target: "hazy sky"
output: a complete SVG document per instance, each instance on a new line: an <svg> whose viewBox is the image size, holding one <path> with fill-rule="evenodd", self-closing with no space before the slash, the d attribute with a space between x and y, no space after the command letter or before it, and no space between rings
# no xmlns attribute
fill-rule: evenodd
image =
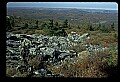
<svg viewBox="0 0 120 82"><path fill-rule="evenodd" d="M114 10L118 10L118 4L115 2L8 2L7 5L7 7L38 7L53 8L75 8L86 9L84 8L89 9L99 9Z"/></svg>

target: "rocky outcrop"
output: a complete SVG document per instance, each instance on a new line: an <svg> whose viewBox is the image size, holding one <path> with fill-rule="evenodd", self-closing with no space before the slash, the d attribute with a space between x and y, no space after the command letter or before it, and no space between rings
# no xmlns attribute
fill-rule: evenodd
<svg viewBox="0 0 120 82"><path fill-rule="evenodd" d="M28 69L32 69L29 71L34 75L39 75L43 77L47 77L56 76L46 68L42 68L38 67L39 68L33 69L33 64L30 65L28 62L32 59L36 57L40 57L41 58L41 62L45 62L44 63L46 66L51 64L53 65L60 64L64 59L68 59L73 58L79 56L77 57L83 58L83 56L82 55L86 54L84 53L89 53L90 49L94 46L93 45L89 45L85 44L85 39L89 39L90 37L91 36L87 33L84 34L80 36L79 34L67 34L69 35L65 37L57 36L47 36L35 34L31 35L23 34L6 34L6 39L7 37L6 44L6 66L12 66L21 71L22 71L21 69L27 70L28 72ZM80 53L76 52L73 50L71 50L71 46L72 47L76 45L74 44L79 45L77 44L86 45L86 51ZM43 63L40 63L39 66L42 65L43 65Z"/></svg>

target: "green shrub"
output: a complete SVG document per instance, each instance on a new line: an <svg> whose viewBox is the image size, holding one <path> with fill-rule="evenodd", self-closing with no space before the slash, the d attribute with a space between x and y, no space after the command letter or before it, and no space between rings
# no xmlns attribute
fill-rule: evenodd
<svg viewBox="0 0 120 82"><path fill-rule="evenodd" d="M110 53L109 57L104 59L104 62L106 62L108 66L117 66L118 61L117 63L118 59L118 53L116 49L112 49L111 51L110 49Z"/></svg>
<svg viewBox="0 0 120 82"><path fill-rule="evenodd" d="M117 40L118 38L118 33L115 33L114 36Z"/></svg>

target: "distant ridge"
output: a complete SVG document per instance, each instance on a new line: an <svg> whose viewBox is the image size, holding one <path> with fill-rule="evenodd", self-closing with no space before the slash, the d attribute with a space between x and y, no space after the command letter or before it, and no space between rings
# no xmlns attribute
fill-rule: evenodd
<svg viewBox="0 0 120 82"><path fill-rule="evenodd" d="M54 8L40 7L7 7L8 11L10 9L33 9L46 10L74 10L72 9L77 10L81 10L89 12L95 12L108 13L118 13L118 10L113 10L99 9L90 9L76 8Z"/></svg>

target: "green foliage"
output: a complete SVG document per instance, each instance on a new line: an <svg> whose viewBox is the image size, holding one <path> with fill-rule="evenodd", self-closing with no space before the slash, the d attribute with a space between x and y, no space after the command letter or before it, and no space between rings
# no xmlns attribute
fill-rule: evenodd
<svg viewBox="0 0 120 82"><path fill-rule="evenodd" d="M28 28L28 24L26 22L22 28L23 29L27 29Z"/></svg>
<svg viewBox="0 0 120 82"><path fill-rule="evenodd" d="M38 28L38 21L37 19L35 27Z"/></svg>
<svg viewBox="0 0 120 82"><path fill-rule="evenodd" d="M45 23L45 21L42 25L43 30L47 35L51 35L52 37L52 35L59 36L65 36L66 35L65 28L60 26L57 21L56 23L55 21L55 23L54 25L53 19L49 19L49 23Z"/></svg>
<svg viewBox="0 0 120 82"><path fill-rule="evenodd" d="M92 26L92 24L88 25L88 30L90 31L94 31L94 30Z"/></svg>
<svg viewBox="0 0 120 82"><path fill-rule="evenodd" d="M53 28L53 19L49 19L48 28L48 29L52 30Z"/></svg>
<svg viewBox="0 0 120 82"><path fill-rule="evenodd" d="M79 29L81 29L79 25L76 27Z"/></svg>
<svg viewBox="0 0 120 82"><path fill-rule="evenodd" d="M57 21L56 23L55 21L54 28L53 30L57 31L59 29L59 25Z"/></svg>
<svg viewBox="0 0 120 82"><path fill-rule="evenodd" d="M114 27L114 23L112 23L111 26L112 29L116 28Z"/></svg>
<svg viewBox="0 0 120 82"><path fill-rule="evenodd" d="M118 59L118 57L117 46L113 48L110 50L110 55L106 60L106 61L109 67L110 66L117 66L118 61L117 63Z"/></svg>
<svg viewBox="0 0 120 82"><path fill-rule="evenodd" d="M47 24L44 22L41 24L41 28L39 29L46 29Z"/></svg>
<svg viewBox="0 0 120 82"><path fill-rule="evenodd" d="M55 31L54 35L55 34L57 36L66 36L66 34L65 29L60 30Z"/></svg>
<svg viewBox="0 0 120 82"><path fill-rule="evenodd" d="M54 22L56 23L53 25L58 26L58 22Z"/></svg>
<svg viewBox="0 0 120 82"><path fill-rule="evenodd" d="M117 20L118 16L117 13L108 13L110 14L106 13L101 13L97 12L99 13L89 12L89 13L86 11L78 10L74 9L70 10L72 9L65 10L59 9L61 10L53 10L47 9L49 10L45 9L47 10L40 10L32 9L32 10L28 8L29 9L25 8L25 9L23 8L21 12L21 8L14 8L9 10L8 8L7 15L12 15L16 16L14 18L15 26L21 26L23 22L25 22L30 23L31 21L31 25L34 25L37 19L39 22L38 26L40 26L44 20L44 22L48 21L48 19L52 19L51 18L59 22L60 23L64 23L62 22L66 19L69 20L69 24L72 25L74 25L76 28L79 24L80 26L80 27L84 29L85 28L87 27L85 23L86 22L91 21L92 25L94 23L97 25L98 25L99 23L104 24L100 22L103 21L108 21L104 23L106 26L106 27L111 28L111 22L115 24L113 25L115 28L119 28L117 26L118 22L118 18ZM112 21L111 19L112 17ZM95 26L97 27L99 26Z"/></svg>
<svg viewBox="0 0 120 82"><path fill-rule="evenodd" d="M68 27L68 20L66 18L63 23L63 26L61 27L66 28Z"/></svg>
<svg viewBox="0 0 120 82"><path fill-rule="evenodd" d="M115 33L114 36L117 40L118 38L118 33Z"/></svg>
<svg viewBox="0 0 120 82"><path fill-rule="evenodd" d="M100 29L101 32L106 32L106 33L110 32L110 29L108 28L104 25L102 25L102 27Z"/></svg>

